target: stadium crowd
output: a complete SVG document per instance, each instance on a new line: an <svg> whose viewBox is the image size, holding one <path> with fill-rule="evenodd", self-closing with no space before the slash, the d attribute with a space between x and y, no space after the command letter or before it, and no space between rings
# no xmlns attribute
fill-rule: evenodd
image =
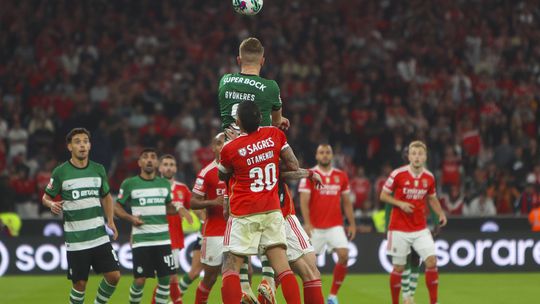
<svg viewBox="0 0 540 304"><path fill-rule="evenodd" d="M439 194L448 213L454 215L489 216L497 214L526 214L535 206L540 206L540 106L539 102L540 62L540 10L535 1L523 1L517 6L511 1L361 1L327 0L314 5L309 1L277 1L254 19L233 14L229 1L53 1L4 0L0 12L0 204L3 211L15 209L23 216L39 216L39 200L55 166L66 159L64 135L73 127L84 126L92 131L92 159L105 165L108 170L112 189L116 192L122 179L138 170L136 160L142 147L151 146L165 153L173 153L179 160L179 179L191 184L197 171L213 157L208 140L220 130L216 93L221 74L238 70L236 63L237 45L248 35L259 37L265 46L266 60L262 76L278 80L284 105L284 115L290 119L292 127L286 134L304 166L313 166L315 149L320 142L332 143L335 154L335 166L347 170L359 215L381 208L377 196L390 169L404 164L403 149L411 139L425 140L429 148L429 167L438 177Z"/></svg>

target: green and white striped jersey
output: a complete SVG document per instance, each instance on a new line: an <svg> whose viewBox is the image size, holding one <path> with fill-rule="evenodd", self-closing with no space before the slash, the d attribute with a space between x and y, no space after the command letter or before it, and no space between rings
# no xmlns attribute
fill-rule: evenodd
<svg viewBox="0 0 540 304"><path fill-rule="evenodd" d="M106 232L102 206L99 198L106 196L110 190L108 182L107 175L103 166L90 160L85 168L77 168L70 161L66 161L53 170L50 181L45 190L49 196L54 197L60 194L64 203L62 204L66 249L68 251L77 251L96 247L111 241Z"/></svg>
<svg viewBox="0 0 540 304"><path fill-rule="evenodd" d="M171 244L166 213L166 204L170 204L172 200L171 195L171 186L168 180L158 177L151 180L146 180L139 176L134 176L123 181L118 196L117 202L123 205L129 204L131 207L132 215L136 216L140 216L144 224L137 227L133 225L132 234L132 248L163 245Z"/></svg>

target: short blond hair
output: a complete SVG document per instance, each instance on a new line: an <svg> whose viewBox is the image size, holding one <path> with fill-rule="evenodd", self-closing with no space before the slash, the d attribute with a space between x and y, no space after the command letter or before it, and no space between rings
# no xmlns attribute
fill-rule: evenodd
<svg viewBox="0 0 540 304"><path fill-rule="evenodd" d="M412 142L411 142L408 147L409 152L412 148L423 148L426 153L428 152L427 147L425 143L421 141L417 140Z"/></svg>
<svg viewBox="0 0 540 304"><path fill-rule="evenodd" d="M253 37L245 38L241 43L239 47L239 55L242 62L249 64L256 64L264 54L264 48L261 43L258 39Z"/></svg>

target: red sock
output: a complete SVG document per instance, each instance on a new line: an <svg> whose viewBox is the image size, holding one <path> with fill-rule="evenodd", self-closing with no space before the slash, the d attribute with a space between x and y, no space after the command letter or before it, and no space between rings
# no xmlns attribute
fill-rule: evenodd
<svg viewBox="0 0 540 304"><path fill-rule="evenodd" d="M171 298L173 303L176 304L181 304L182 302L182 294L178 284L178 282L175 282L170 284L170 298Z"/></svg>
<svg viewBox="0 0 540 304"><path fill-rule="evenodd" d="M430 297L430 303L432 304L437 303L438 283L438 269L436 268L425 269L425 277L426 285L428 289Z"/></svg>
<svg viewBox="0 0 540 304"><path fill-rule="evenodd" d="M157 290L157 286L155 286L153 292L152 301L151 299L151 304L156 304L155 299L156 294Z"/></svg>
<svg viewBox="0 0 540 304"><path fill-rule="evenodd" d="M195 304L206 304L208 300L209 294L211 290L211 288L209 288L202 283L204 282L201 281L196 291L196 293Z"/></svg>
<svg viewBox="0 0 540 304"><path fill-rule="evenodd" d="M334 269L333 276L333 280L331 289L330 294L333 295L337 295L338 292L341 285L344 280L347 273L347 266L345 265L340 264L336 264Z"/></svg>
<svg viewBox="0 0 540 304"><path fill-rule="evenodd" d="M315 304L324 304L324 299L322 291L322 283L320 279L316 279L318 280L315 280L304 282L303 286L304 294L304 303Z"/></svg>
<svg viewBox="0 0 540 304"><path fill-rule="evenodd" d="M280 283L282 287L282 291L287 303L290 304L301 304L301 300L300 295L298 284L296 278L294 274L291 270L287 270L278 275L276 281Z"/></svg>
<svg viewBox="0 0 540 304"><path fill-rule="evenodd" d="M399 298L401 286L401 283L402 273L394 271L390 274L390 286L392 298L392 303L395 304L399 304Z"/></svg>
<svg viewBox="0 0 540 304"><path fill-rule="evenodd" d="M222 300L224 304L237 304L241 302L242 297L242 293L239 274L240 273L229 270L222 274L223 275L221 292L222 296Z"/></svg>

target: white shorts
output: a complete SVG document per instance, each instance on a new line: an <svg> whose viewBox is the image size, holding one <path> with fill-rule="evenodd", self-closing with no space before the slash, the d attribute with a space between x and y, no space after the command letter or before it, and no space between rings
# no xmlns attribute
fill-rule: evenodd
<svg viewBox="0 0 540 304"><path fill-rule="evenodd" d="M427 228L419 231L407 232L392 230L388 231L387 240L387 254L393 257L393 264L398 265L405 265L407 256L411 253L411 248L412 246L424 262L429 256L435 256L435 244L430 231Z"/></svg>
<svg viewBox="0 0 540 304"><path fill-rule="evenodd" d="M229 217L224 238L224 251L229 251L235 254L244 256L249 255L255 255L266 252L266 248L278 245L282 245L286 248L286 238L284 220L281 211L274 211L269 213L251 215L243 217Z"/></svg>
<svg viewBox="0 0 540 304"><path fill-rule="evenodd" d="M336 226L331 228L323 229L313 229L311 240L316 254L320 254L324 253L325 245L328 252L332 252L334 249L343 248L348 248L348 240L343 226Z"/></svg>
<svg viewBox="0 0 540 304"><path fill-rule="evenodd" d="M223 249L224 247L223 243L224 237L220 236L211 236L209 237L203 237L202 241L201 252L201 263L210 266L218 266L222 264Z"/></svg>
<svg viewBox="0 0 540 304"><path fill-rule="evenodd" d="M298 219L295 215L290 215L285 218L285 228L287 239L287 257L289 261L295 261L304 255L310 252L315 251L308 236L304 229L302 227Z"/></svg>
<svg viewBox="0 0 540 304"><path fill-rule="evenodd" d="M180 268L180 249L173 249L171 250L172 252L174 264L174 269L179 270Z"/></svg>

